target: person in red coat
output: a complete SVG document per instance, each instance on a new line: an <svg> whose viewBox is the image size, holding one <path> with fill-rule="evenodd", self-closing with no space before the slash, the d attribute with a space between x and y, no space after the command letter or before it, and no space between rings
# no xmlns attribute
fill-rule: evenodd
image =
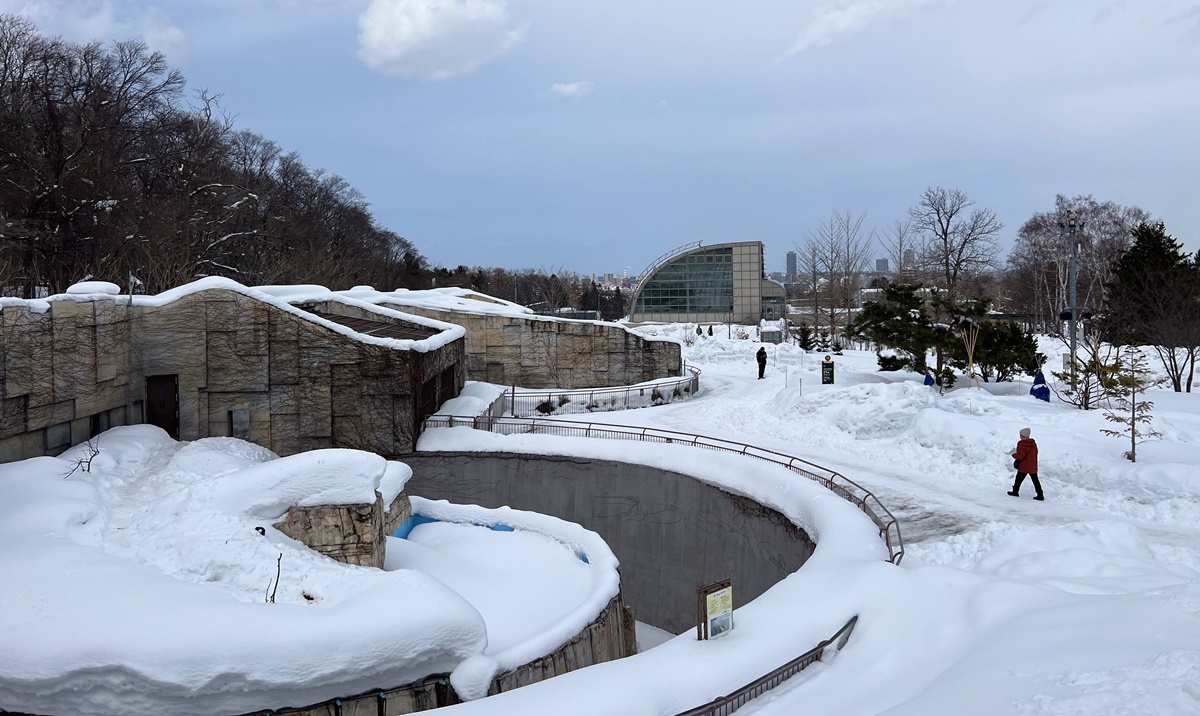
<svg viewBox="0 0 1200 716"><path fill-rule="evenodd" d="M1044 501L1043 491L1038 476L1038 448L1035 440L1030 437L1031 429L1027 427L1020 430L1020 438L1015 451L1012 455L1017 472L1012 490L1006 494L1019 498L1019 489L1026 476L1030 477L1036 493L1034 500Z"/></svg>

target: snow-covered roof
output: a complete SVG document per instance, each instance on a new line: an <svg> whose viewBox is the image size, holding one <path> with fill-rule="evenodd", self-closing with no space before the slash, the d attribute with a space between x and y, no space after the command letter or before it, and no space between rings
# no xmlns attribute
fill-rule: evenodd
<svg viewBox="0 0 1200 716"><path fill-rule="evenodd" d="M133 306L162 307L202 291L213 290L229 291L260 301L303 320L317 324L360 342L396 349L426 352L437 349L465 336L465 329L455 324L406 313L347 295L337 294L321 287L304 285L276 287L250 288L230 279L219 277L207 277L155 295L132 295ZM382 319L396 319L436 331L435 335L420 339L398 339L358 332L343 324L316 315L292 304L302 300L323 300L341 303L377 315ZM111 291L117 286L106 282L84 282L70 287L66 293L53 295L43 299L0 299L0 307L22 305L37 313L46 312L55 301L91 302L97 300L109 300L128 306L132 297Z"/></svg>
<svg viewBox="0 0 1200 716"><path fill-rule="evenodd" d="M563 318L538 314L523 306L468 289L452 287L423 290L397 289L393 291L379 291L369 286L360 286L344 291L332 291L326 287L314 285L297 286L259 286L257 290L296 304L329 299L330 296L340 296L343 300L373 304L382 308L397 306L401 311L404 307L417 308L470 315L508 317L575 324L593 324L630 331L628 327L621 324L607 321ZM641 336L648 341L662 340L653 337Z"/></svg>

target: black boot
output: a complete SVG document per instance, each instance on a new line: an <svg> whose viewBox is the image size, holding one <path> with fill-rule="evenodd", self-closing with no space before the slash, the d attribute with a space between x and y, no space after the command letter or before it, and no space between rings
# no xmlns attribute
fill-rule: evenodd
<svg viewBox="0 0 1200 716"><path fill-rule="evenodd" d="M1015 491L1008 491L1007 494L1014 497L1019 497L1019 493Z"/></svg>

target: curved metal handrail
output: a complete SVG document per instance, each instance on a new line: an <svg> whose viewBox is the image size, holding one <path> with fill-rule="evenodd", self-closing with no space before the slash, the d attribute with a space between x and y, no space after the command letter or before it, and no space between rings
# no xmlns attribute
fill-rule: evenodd
<svg viewBox="0 0 1200 716"><path fill-rule="evenodd" d="M653 261L638 277L638 285L640 286L641 282L663 264L675 257L689 251L702 245L702 241L695 241L673 249L662 255Z"/></svg>
<svg viewBox="0 0 1200 716"><path fill-rule="evenodd" d="M545 390L518 392L515 387L504 392L501 396L499 412L512 417L534 417L536 413L578 414L589 412L606 412L618 410L646 408L669 403L694 396L698 392L701 370L694 366L684 366L689 375L670 381L632 386L621 386L609 388ZM583 405L582 409L564 409L568 406Z"/></svg>
<svg viewBox="0 0 1200 716"><path fill-rule="evenodd" d="M826 649L832 646L839 650L843 647L853 631L858 619L857 614L838 630L835 634L795 659L733 692L703 705L678 714L675 716L726 716L755 698L774 688L814 663L821 660Z"/></svg>
<svg viewBox="0 0 1200 716"><path fill-rule="evenodd" d="M888 550L890 563L899 565L904 555L904 545L898 521L886 506L870 491L841 474L801 458L777 451L719 438L656 428L535 418L509 418L435 415L426 419L423 429L462 426L504 434L534 433L565 436L631 440L679 444L744 455L776 464L816 482L857 507L877 526L881 538Z"/></svg>

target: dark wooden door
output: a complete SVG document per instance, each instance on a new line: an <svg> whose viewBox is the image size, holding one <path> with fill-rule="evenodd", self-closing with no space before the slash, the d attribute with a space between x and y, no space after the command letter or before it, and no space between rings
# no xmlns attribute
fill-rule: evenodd
<svg viewBox="0 0 1200 716"><path fill-rule="evenodd" d="M166 431L172 438L179 439L179 414L178 375L160 375L147 377L146 382L146 422L159 427Z"/></svg>

